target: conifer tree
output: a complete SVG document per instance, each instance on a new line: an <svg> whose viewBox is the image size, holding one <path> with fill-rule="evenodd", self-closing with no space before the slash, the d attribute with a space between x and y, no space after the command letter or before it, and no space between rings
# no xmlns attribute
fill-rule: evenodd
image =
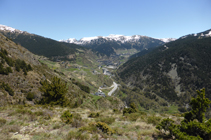
<svg viewBox="0 0 211 140"><path fill-rule="evenodd" d="M61 81L62 80L56 77L55 76L52 80L52 82L50 83L46 80L40 84L42 84L42 88L41 86L40 91L44 92L44 93L43 97L44 96L41 101L41 104L46 104L59 105L66 106L67 104L67 100L66 96L67 90L67 85Z"/></svg>
<svg viewBox="0 0 211 140"><path fill-rule="evenodd" d="M184 120L180 123L182 124L178 125L174 124L174 121L168 118L169 119L165 119L158 125L156 127L162 134L162 130L164 130L164 132L169 132L169 134L177 139L186 140L210 140L211 138L211 119L205 121L205 114L206 110L211 102L208 98L205 97L205 90L204 88L199 91L197 89L197 97L192 99L190 103L191 107L192 105L192 109L191 111L184 114Z"/></svg>
<svg viewBox="0 0 211 140"><path fill-rule="evenodd" d="M211 101L207 98L205 96L205 88L204 88L199 91L200 90L197 90L197 94L198 94L196 98L192 98L191 102L190 103L191 107L192 105L192 110L190 112L186 113L185 114L184 119L185 117L184 121L189 122L195 120L193 119L197 119L201 124L203 122L205 118L204 115L205 117L206 108L208 108L210 103L211 103Z"/></svg>

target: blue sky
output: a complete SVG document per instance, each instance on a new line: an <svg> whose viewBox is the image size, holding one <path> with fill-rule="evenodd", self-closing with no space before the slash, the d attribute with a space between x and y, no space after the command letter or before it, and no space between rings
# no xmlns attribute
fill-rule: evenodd
<svg viewBox="0 0 211 140"><path fill-rule="evenodd" d="M104 36L108 36L109 34L136 35L143 35L156 38L168 38L170 37L177 38L186 34L195 33L211 29L211 0L0 0L0 24L6 25L14 28L57 40L63 39L74 38L79 39L83 37Z"/></svg>

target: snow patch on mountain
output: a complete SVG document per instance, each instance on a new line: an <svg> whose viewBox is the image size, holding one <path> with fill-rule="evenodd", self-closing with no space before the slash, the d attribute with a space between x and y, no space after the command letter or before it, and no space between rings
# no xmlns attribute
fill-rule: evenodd
<svg viewBox="0 0 211 140"><path fill-rule="evenodd" d="M82 41L88 41L88 42L92 40L98 39L100 37L85 37L79 40Z"/></svg>
<svg viewBox="0 0 211 140"><path fill-rule="evenodd" d="M12 32L16 32L23 33L23 31L19 30L16 29L5 25L0 24L0 30Z"/></svg>
<svg viewBox="0 0 211 140"><path fill-rule="evenodd" d="M161 38L163 39L158 39L166 43L173 41L177 40L175 39L177 38Z"/></svg>
<svg viewBox="0 0 211 140"><path fill-rule="evenodd" d="M211 31L209 31L209 33L204 36L206 36L211 37Z"/></svg>

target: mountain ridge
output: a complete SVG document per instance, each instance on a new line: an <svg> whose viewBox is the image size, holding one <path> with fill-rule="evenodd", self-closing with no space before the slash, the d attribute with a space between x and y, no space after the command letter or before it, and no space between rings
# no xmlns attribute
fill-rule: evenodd
<svg viewBox="0 0 211 140"><path fill-rule="evenodd" d="M80 44L84 44L92 42L94 40L102 38L108 40L112 40L119 41L123 43L128 42L135 42L141 38L142 37L147 37L149 36L135 35L130 36L120 35L115 34L111 34L108 36L102 36L86 37L82 38L78 40L74 38L70 38L66 40L65 39L61 40L58 41L70 43ZM172 41L176 40L176 38L153 38L156 39L160 40L166 43ZM151 38L153 37L148 37Z"/></svg>
<svg viewBox="0 0 211 140"><path fill-rule="evenodd" d="M33 53L38 55L42 55L51 59L57 59L55 58L61 56L66 59L72 58L75 53L78 52L78 49L86 50L87 49L83 47L75 44L73 44L62 42L57 41L49 38L43 37L39 35L29 33L25 31L18 30L14 28L3 25L0 25L0 33L2 33L2 34L10 39L12 39L15 43L19 44L27 49Z"/></svg>
<svg viewBox="0 0 211 140"><path fill-rule="evenodd" d="M137 35L130 36L116 35L110 35L106 37L100 36L83 38L78 41L76 39L72 38L68 40L60 40L61 42L65 42L70 43L77 44L87 48L91 48L91 49L96 51L102 54L104 54L108 56L115 55L117 55L116 50L135 49L138 51L142 51L142 50L150 48L159 46L165 44L165 42L164 42L159 39L157 39L145 36Z"/></svg>

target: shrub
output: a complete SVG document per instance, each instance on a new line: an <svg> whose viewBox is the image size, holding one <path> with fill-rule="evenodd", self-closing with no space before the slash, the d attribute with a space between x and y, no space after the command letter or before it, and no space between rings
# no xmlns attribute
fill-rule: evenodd
<svg viewBox="0 0 211 140"><path fill-rule="evenodd" d="M62 117L60 117L63 122L67 124L71 124L73 120L72 121L73 116L68 110L64 112L61 116Z"/></svg>
<svg viewBox="0 0 211 140"><path fill-rule="evenodd" d="M4 81L0 87L9 93L9 95L14 96L14 91L10 88L9 84L6 83L5 85Z"/></svg>
<svg viewBox="0 0 211 140"><path fill-rule="evenodd" d="M105 123L101 122L97 122L96 127L97 127L103 131L101 132L107 133L105 134L111 135L115 133L114 130L113 130Z"/></svg>
<svg viewBox="0 0 211 140"><path fill-rule="evenodd" d="M139 117L140 119L140 114L138 113L134 113L130 114L125 114L127 120L128 119L130 121L136 121Z"/></svg>
<svg viewBox="0 0 211 140"><path fill-rule="evenodd" d="M7 67L6 70L8 73L12 73L12 71L11 67Z"/></svg>
<svg viewBox="0 0 211 140"><path fill-rule="evenodd" d="M2 63L0 63L0 74L9 75L7 74L12 73L12 71L11 67L4 68Z"/></svg>
<svg viewBox="0 0 211 140"><path fill-rule="evenodd" d="M25 76L26 74L27 76L27 72L33 70L30 64L27 65L25 61L24 60L16 59L15 63L15 67L16 71L18 71L19 72L21 68L23 71Z"/></svg>
<svg viewBox="0 0 211 140"><path fill-rule="evenodd" d="M32 101L34 98L34 93L28 92L26 98L27 99L30 101Z"/></svg>
<svg viewBox="0 0 211 140"><path fill-rule="evenodd" d="M118 109L113 109L113 112L118 112Z"/></svg>
<svg viewBox="0 0 211 140"><path fill-rule="evenodd" d="M138 111L134 103L131 103L130 106L130 108L124 108L123 113L124 116L127 112L129 114L134 113Z"/></svg>

